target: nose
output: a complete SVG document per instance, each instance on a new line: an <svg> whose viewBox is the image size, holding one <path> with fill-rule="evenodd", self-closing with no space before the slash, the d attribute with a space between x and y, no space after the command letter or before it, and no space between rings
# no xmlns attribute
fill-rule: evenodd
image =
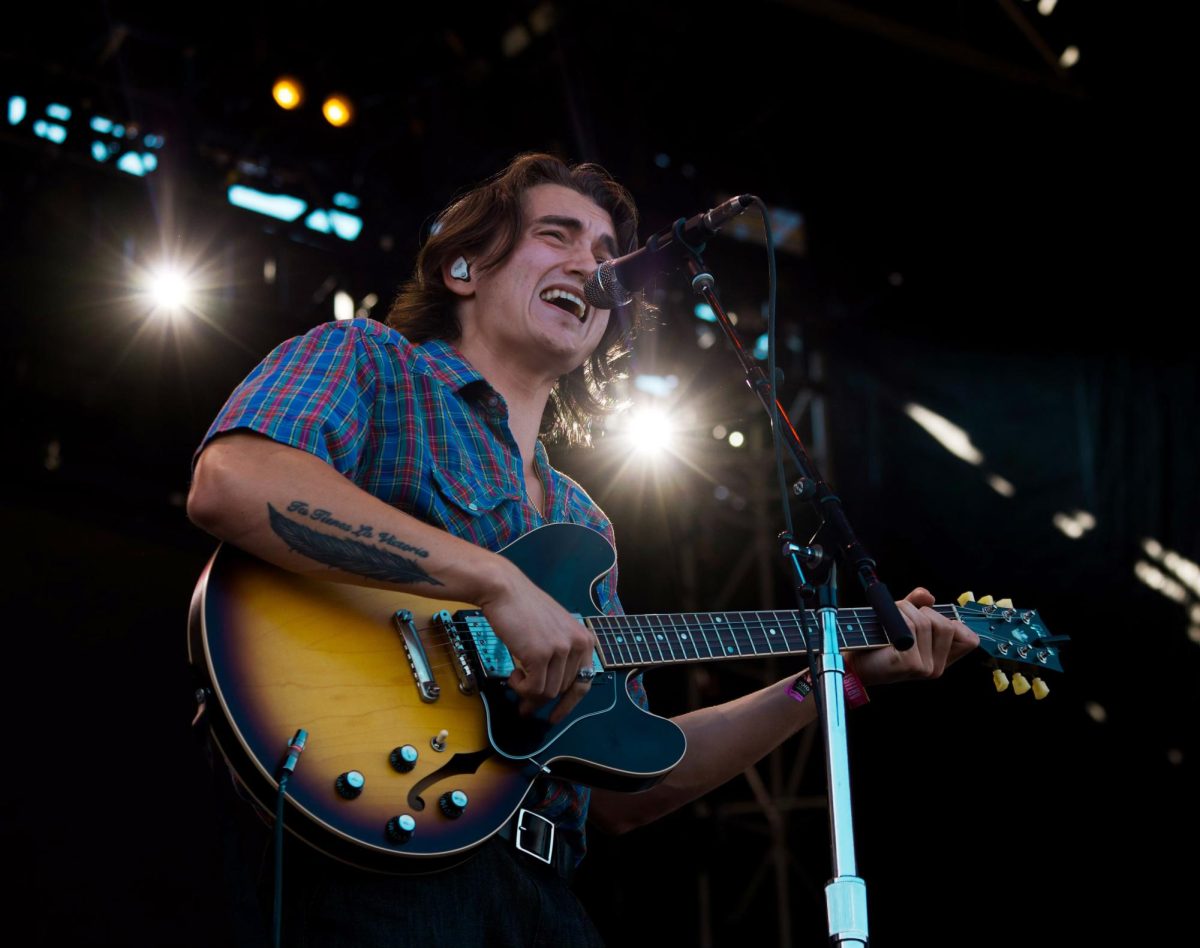
<svg viewBox="0 0 1200 948"><path fill-rule="evenodd" d="M581 282L591 275L598 267L592 251L582 241L573 243L569 257L566 264L567 271L573 276L578 276Z"/></svg>

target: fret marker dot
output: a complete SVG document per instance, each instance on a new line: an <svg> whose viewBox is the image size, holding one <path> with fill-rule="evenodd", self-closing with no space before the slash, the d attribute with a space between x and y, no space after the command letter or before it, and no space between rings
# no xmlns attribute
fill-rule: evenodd
<svg viewBox="0 0 1200 948"><path fill-rule="evenodd" d="M772 628L773 629L769 629L769 633L772 635L777 635L776 630Z"/></svg>
<svg viewBox="0 0 1200 948"><path fill-rule="evenodd" d="M656 638L660 641L664 640L664 636L662 634L658 634L657 633Z"/></svg>
<svg viewBox="0 0 1200 948"><path fill-rule="evenodd" d="M735 650L732 646L728 646L727 645L726 650L728 654L734 654Z"/></svg>
<svg viewBox="0 0 1200 948"><path fill-rule="evenodd" d="M616 642L619 643L623 643L624 641L623 636L618 635L616 638Z"/></svg>
<svg viewBox="0 0 1200 948"><path fill-rule="evenodd" d="M635 640L639 642L643 641L643 637L639 634L635 636Z"/></svg>
<svg viewBox="0 0 1200 948"><path fill-rule="evenodd" d="M721 622L724 620L720 617L715 617L715 622Z"/></svg>
<svg viewBox="0 0 1200 948"><path fill-rule="evenodd" d="M681 637L682 639L686 639L688 638L688 634L686 633L681 633Z"/></svg>

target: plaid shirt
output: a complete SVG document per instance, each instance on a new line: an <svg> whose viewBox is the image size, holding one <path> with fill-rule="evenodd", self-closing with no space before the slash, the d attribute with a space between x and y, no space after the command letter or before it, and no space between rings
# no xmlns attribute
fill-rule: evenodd
<svg viewBox="0 0 1200 948"><path fill-rule="evenodd" d="M545 491L545 520L527 499L520 453L507 424L507 403L448 342L437 339L416 347L398 332L370 318L324 324L275 348L236 388L207 433L200 449L218 434L248 429L318 456L369 493L419 519L493 551L546 522L573 522L596 529L616 546L612 526L605 514L578 484L549 465L543 444L536 443L534 464ZM535 790L532 807L556 823L580 860L586 850L585 823L590 790L577 785L547 778ZM616 592L616 567L595 588L603 612L616 615L622 611ZM639 674L632 679L632 697L645 708L646 701Z"/></svg>

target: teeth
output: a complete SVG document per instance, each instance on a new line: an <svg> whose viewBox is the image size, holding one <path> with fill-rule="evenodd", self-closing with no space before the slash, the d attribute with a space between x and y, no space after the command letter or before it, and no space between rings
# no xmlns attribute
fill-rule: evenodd
<svg viewBox="0 0 1200 948"><path fill-rule="evenodd" d="M583 299L572 293L564 290L552 288L542 292L539 297L545 301L563 300L570 303L576 317L581 321L586 317L587 306Z"/></svg>

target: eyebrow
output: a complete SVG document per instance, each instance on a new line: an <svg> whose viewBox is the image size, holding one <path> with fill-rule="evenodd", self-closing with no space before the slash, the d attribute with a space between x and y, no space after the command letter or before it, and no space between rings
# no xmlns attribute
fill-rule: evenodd
<svg viewBox="0 0 1200 948"><path fill-rule="evenodd" d="M562 227L576 234L583 232L584 226L580 220L570 217L555 215L545 215L534 220L533 224L548 224ZM612 258L619 256L618 250L614 237L604 233L599 240L600 245Z"/></svg>

